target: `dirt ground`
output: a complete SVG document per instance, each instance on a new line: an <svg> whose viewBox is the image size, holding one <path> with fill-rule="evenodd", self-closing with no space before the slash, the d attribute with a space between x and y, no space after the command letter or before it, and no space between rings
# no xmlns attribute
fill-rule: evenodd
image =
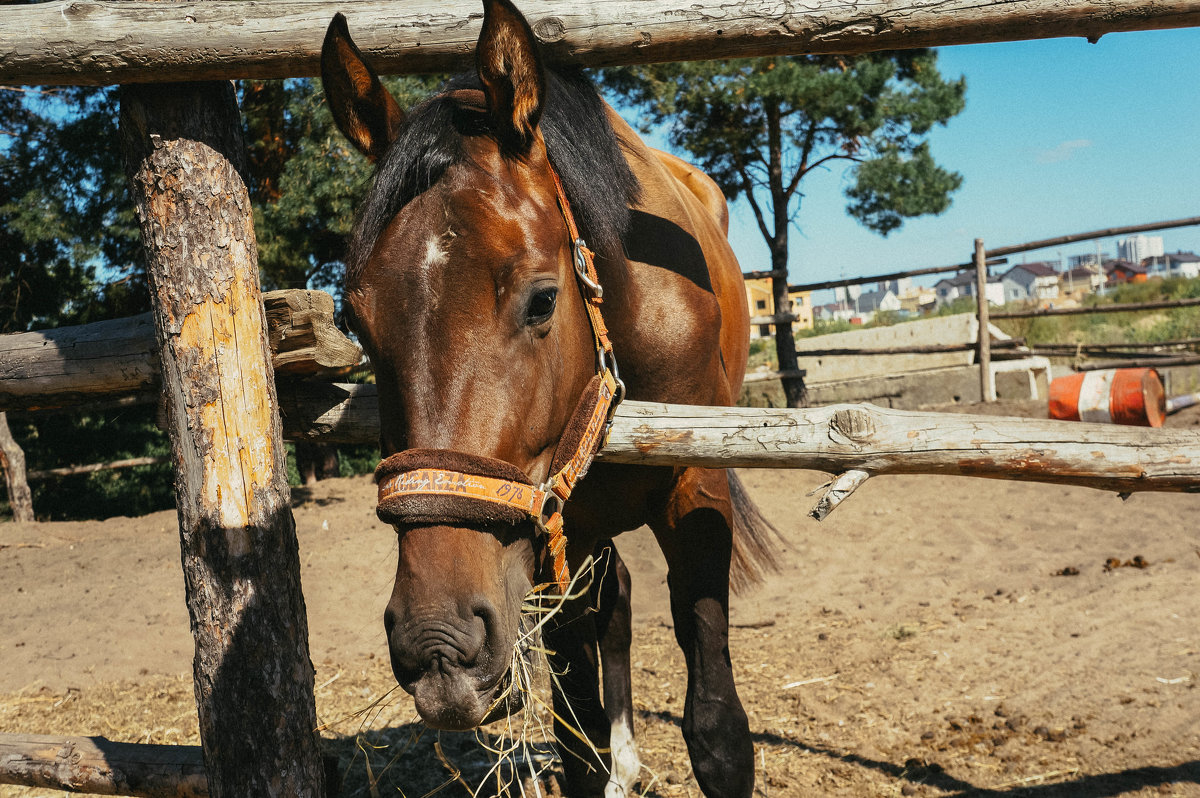
<svg viewBox="0 0 1200 798"><path fill-rule="evenodd" d="M1138 494L1127 500L1088 489L975 479L923 476L874 478L820 525L806 516L823 473L767 470L741 472L753 495L783 534L778 572L753 594L734 598L730 650L756 745L757 795L768 796L1200 796L1200 589L1200 543L1196 535L1200 495ZM170 512L101 522L0 525L0 732L104 735L117 740L177 743L198 741L190 675L191 639L183 600L175 515ZM391 588L395 535L376 521L369 478L326 481L294 495L320 713L328 746L347 773L341 794L422 796L444 783L443 795L463 795L482 780L490 761L473 736L423 732L408 697L394 690L383 645L381 613ZM673 642L662 559L644 528L617 541L634 575L635 619L634 682L643 792L654 797L699 796L678 729L684 690L682 657ZM1172 417L1170 426L1198 427L1200 411ZM0 796L58 795L1 785ZM1014 404L999 410L1044 415L1044 407Z"/></svg>

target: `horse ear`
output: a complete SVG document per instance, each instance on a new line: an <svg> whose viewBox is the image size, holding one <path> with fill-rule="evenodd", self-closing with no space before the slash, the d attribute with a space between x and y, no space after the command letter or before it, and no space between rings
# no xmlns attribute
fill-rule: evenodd
<svg viewBox="0 0 1200 798"><path fill-rule="evenodd" d="M546 80L540 57L538 43L529 24L510 0L484 0L484 20L476 52L477 71L483 85L490 112L496 122L503 143L518 152L527 152L532 145L546 92Z"/></svg>
<svg viewBox="0 0 1200 798"><path fill-rule="evenodd" d="M372 161L377 161L395 138L404 118L402 109L383 85L350 37L345 17L339 12L330 23L324 40L321 57L322 83L335 123L351 143Z"/></svg>

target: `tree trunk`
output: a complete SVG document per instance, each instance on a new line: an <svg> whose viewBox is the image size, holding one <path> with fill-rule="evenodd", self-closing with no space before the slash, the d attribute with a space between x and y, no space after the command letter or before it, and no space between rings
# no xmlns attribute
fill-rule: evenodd
<svg viewBox="0 0 1200 798"><path fill-rule="evenodd" d="M35 520L30 489L28 485L24 452L12 435L4 412L0 412L0 465L4 472L10 508L14 522L31 522Z"/></svg>
<svg viewBox="0 0 1200 798"><path fill-rule="evenodd" d="M788 260L789 198L783 184L783 148L780 110L777 103L767 101L766 106L769 156L768 177L773 219L773 235L769 242L771 257L773 302L775 315L790 313L787 272ZM796 373L799 369L791 322L781 319L775 323L775 341L778 369L785 373ZM803 407L806 401L806 390L803 376L783 377L781 381L788 407Z"/></svg>
<svg viewBox="0 0 1200 798"><path fill-rule="evenodd" d="M139 216L147 259L176 483L186 595L196 647L194 671L202 743L211 796L221 797L265 796L318 798L324 794L324 775L318 744L306 615L300 587L298 550L286 479L286 465L257 274L256 249L248 193L239 172L245 158L233 86L228 83L124 86L121 93L121 126L127 169Z"/></svg>

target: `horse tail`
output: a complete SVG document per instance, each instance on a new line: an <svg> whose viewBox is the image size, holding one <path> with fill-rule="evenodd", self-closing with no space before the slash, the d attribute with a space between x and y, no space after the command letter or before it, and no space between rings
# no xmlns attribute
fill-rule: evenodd
<svg viewBox="0 0 1200 798"><path fill-rule="evenodd" d="M766 573L778 571L777 550L783 539L778 530L762 513L749 495L740 479L732 468L726 470L733 512L733 528L730 584L734 593L743 594L761 583Z"/></svg>

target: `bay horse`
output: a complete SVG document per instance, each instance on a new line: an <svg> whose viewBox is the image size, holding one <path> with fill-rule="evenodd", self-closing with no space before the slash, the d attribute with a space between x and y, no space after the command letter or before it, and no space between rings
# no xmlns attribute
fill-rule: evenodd
<svg viewBox="0 0 1200 798"><path fill-rule="evenodd" d="M738 395L748 355L748 313L740 267L728 244L725 198L708 177L677 158L650 149L601 98L581 70L547 70L531 27L509 0L486 0L475 69L405 115L358 50L340 13L329 26L322 52L322 82L335 122L352 144L376 164L375 176L358 215L346 258L345 313L375 368L381 418L380 517L398 533L399 563L384 621L393 671L428 726L470 729L496 716L522 626L522 602L538 584L563 582L591 556L606 562L584 595L567 599L543 634L554 681L555 730L569 795L626 796L639 775L631 703L629 575L610 540L621 532L649 524L666 559L675 636L685 656L688 676L682 731L699 785L708 796L751 796L754 777L753 749L746 715L736 693L728 648L728 599L731 580L751 582L770 561L772 531L729 470L595 464L583 480L612 403L621 398L726 406ZM544 486L560 486L571 471L565 504Z"/></svg>

